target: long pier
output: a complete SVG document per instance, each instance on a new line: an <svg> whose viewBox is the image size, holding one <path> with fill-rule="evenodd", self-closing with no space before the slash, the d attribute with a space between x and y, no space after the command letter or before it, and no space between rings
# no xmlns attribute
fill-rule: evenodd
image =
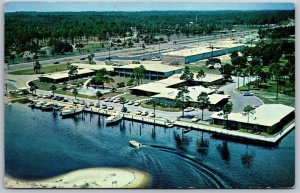
<svg viewBox="0 0 300 193"><path fill-rule="evenodd" d="M96 114L107 116L112 115L117 112L124 117L122 118L124 119L154 125L166 127L170 127L175 126L185 128L213 133L216 137L225 138L237 140L245 140L253 142L271 145L275 145L286 135L295 128L295 121L286 126L279 132L273 135L267 136L258 135L249 133L241 132L233 130L227 130L215 125L210 124L192 123L194 122L177 121L171 122L165 118L159 117L153 117L137 115L133 114L129 112L127 113L121 112L114 110L103 109L94 107L85 107L82 105L77 105L83 107L82 112L86 112ZM50 99L39 99L39 101L51 102L60 105L66 105L66 102L49 100Z"/></svg>

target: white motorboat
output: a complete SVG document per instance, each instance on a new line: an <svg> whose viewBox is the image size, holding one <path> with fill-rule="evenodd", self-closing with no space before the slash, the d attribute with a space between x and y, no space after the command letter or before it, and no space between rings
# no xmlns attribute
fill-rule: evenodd
<svg viewBox="0 0 300 193"><path fill-rule="evenodd" d="M113 124L118 122L122 120L122 116L118 114L114 114L110 116L106 119L106 125Z"/></svg>
<svg viewBox="0 0 300 193"><path fill-rule="evenodd" d="M61 112L61 116L64 117L71 116L81 113L83 109L80 108L75 106L67 106L63 108Z"/></svg>
<svg viewBox="0 0 300 193"><path fill-rule="evenodd" d="M137 142L138 141L132 140L129 141L129 142L131 146L139 148L142 147L142 144Z"/></svg>
<svg viewBox="0 0 300 193"><path fill-rule="evenodd" d="M167 122L166 125L166 127L170 128L174 126L173 123L169 122Z"/></svg>

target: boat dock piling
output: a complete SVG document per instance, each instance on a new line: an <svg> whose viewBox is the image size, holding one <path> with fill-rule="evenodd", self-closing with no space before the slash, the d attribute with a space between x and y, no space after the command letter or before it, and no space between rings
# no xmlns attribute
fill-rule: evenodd
<svg viewBox="0 0 300 193"><path fill-rule="evenodd" d="M224 137L235 139L240 139L255 142L274 145L278 143L285 135L295 128L295 122L287 126L281 132L276 134L272 136L264 136L248 133L241 132L233 130L226 130L217 126L208 124L202 124L190 122L180 121L178 120L172 123L166 119L157 117L146 117L139 115L135 115L128 113L119 113L122 114L123 119L131 120L131 124L129 124L129 129L131 133L131 126L133 123L133 121L143 123L140 126L140 135L141 133L142 126L144 123L154 125L154 133L155 131L155 126L161 126L166 128L174 126L185 128L187 128L186 133L192 130L199 130L204 131L218 135ZM83 106L79 105L78 106L82 107L82 117L84 112L90 113L90 118L91 120L92 114L96 114L101 115L109 116L113 115L116 111L112 110L100 109L95 107L91 107L87 108ZM56 105L60 105L62 106L67 105L66 103L59 101L51 101ZM40 101L49 102L49 100L38 100ZM73 115L78 114L77 112Z"/></svg>

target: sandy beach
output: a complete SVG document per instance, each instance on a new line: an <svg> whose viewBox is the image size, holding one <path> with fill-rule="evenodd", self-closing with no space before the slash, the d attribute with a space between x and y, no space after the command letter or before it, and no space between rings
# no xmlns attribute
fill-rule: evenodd
<svg viewBox="0 0 300 193"><path fill-rule="evenodd" d="M14 178L6 174L5 177L5 188L143 188L149 183L151 179L150 175L142 171L132 169L114 168L91 168L87 169L83 169L77 170L58 176L51 178L40 180L34 180L30 181L19 179Z"/></svg>

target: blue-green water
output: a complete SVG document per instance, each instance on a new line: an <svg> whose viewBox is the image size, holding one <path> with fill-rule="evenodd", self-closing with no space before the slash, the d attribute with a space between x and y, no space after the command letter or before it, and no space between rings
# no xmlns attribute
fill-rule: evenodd
<svg viewBox="0 0 300 193"><path fill-rule="evenodd" d="M276 188L290 187L294 185L295 167L295 139L294 130L290 133L275 147L264 147L212 138L211 134L198 131L192 131L183 135L180 128L167 129L155 126L155 135L153 132L154 126L130 121L124 121L117 125L105 127L103 124L105 119L96 115L85 114L76 118L62 119L59 115L30 108L22 104L14 104L5 108L5 172L15 177L27 179L47 178L81 168L100 167L115 167L134 168L148 172L152 175L152 182L147 188L187 188L191 187L198 188L216 188L220 187L239 188L265 188L269 187ZM138 149L130 147L129 142L131 138L149 146Z"/></svg>

